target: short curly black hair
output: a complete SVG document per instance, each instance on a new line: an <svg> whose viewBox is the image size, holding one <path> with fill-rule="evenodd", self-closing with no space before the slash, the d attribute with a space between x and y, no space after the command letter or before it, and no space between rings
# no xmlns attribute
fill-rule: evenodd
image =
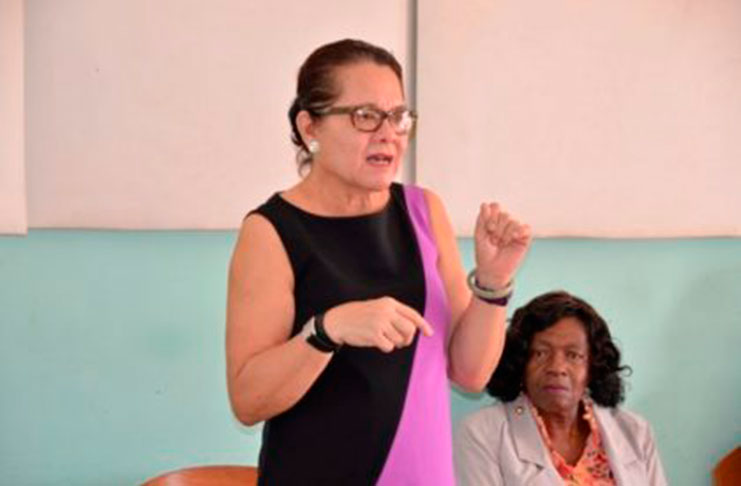
<svg viewBox="0 0 741 486"><path fill-rule="evenodd" d="M589 347L589 366L587 387L594 402L601 406L614 407L624 400L624 383L621 375L625 372L630 372L630 367L621 365L621 353L613 341L608 326L604 320L587 302L564 291L553 291L540 295L516 310L506 334L505 346L501 360L487 386L488 393L504 402L514 401L523 389L525 368L530 355L530 347L534 334L554 325L563 318L574 317L582 323L587 335Z"/></svg>

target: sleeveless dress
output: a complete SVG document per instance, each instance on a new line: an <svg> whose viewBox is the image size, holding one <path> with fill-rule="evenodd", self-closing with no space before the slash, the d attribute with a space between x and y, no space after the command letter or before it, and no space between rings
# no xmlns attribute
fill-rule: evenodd
<svg viewBox="0 0 741 486"><path fill-rule="evenodd" d="M393 183L388 204L378 213L353 217L322 217L303 211L276 194L254 211L269 220L276 230L288 255L294 276L295 317L292 334L297 334L311 317L345 302L391 296L417 310L435 330L432 338L417 333L412 345L386 353L374 348L343 346L335 355L310 389L293 407L265 422L259 463L260 485L454 485L446 340L450 318L444 287L437 269L437 250L430 226L425 197L420 188Z"/></svg>

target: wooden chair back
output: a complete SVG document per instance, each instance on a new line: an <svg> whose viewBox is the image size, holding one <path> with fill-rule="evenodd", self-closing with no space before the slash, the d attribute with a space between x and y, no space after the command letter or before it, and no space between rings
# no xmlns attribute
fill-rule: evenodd
<svg viewBox="0 0 741 486"><path fill-rule="evenodd" d="M713 482L714 486L736 486L741 485L741 447L738 446L719 461L713 471Z"/></svg>
<svg viewBox="0 0 741 486"><path fill-rule="evenodd" d="M165 473L149 480L145 482L142 486L257 486L258 471L256 467L248 466L224 465L215 465L213 466L205 466L191 467Z"/></svg>

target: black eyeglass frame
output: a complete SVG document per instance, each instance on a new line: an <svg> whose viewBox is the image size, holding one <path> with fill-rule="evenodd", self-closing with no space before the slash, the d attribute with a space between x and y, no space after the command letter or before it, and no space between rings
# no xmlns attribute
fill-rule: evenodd
<svg viewBox="0 0 741 486"><path fill-rule="evenodd" d="M383 110L373 105L362 104L364 105L340 106L334 106L319 110L309 110L316 116L339 115L345 114L349 115L353 127L359 131L369 133L377 131L383 124L386 119L392 120L391 117L396 115L400 112L408 112L412 122L411 126L407 131L399 132L393 122L390 122L395 132L399 135L407 135L412 136L416 126L418 115L415 110L402 106L389 110ZM362 109L368 110L380 114L380 118L378 124L372 129L367 129L359 128L356 124L354 113Z"/></svg>

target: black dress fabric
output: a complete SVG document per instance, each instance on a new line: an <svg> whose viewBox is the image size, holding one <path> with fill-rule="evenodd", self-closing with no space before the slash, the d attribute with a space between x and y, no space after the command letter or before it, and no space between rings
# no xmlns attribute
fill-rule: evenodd
<svg viewBox="0 0 741 486"><path fill-rule="evenodd" d="M291 409L265 422L259 464L261 485L371 485L377 481L392 443L402 410L417 339L412 345L386 354L375 348L341 347L306 394ZM356 217L324 217L313 215L292 205L276 194L254 211L269 220L277 231L288 255L295 278L295 317L292 334L296 335L311 317L345 302L391 296L423 313L425 305L425 279L420 254L401 185L393 183L389 203L380 212Z"/></svg>

